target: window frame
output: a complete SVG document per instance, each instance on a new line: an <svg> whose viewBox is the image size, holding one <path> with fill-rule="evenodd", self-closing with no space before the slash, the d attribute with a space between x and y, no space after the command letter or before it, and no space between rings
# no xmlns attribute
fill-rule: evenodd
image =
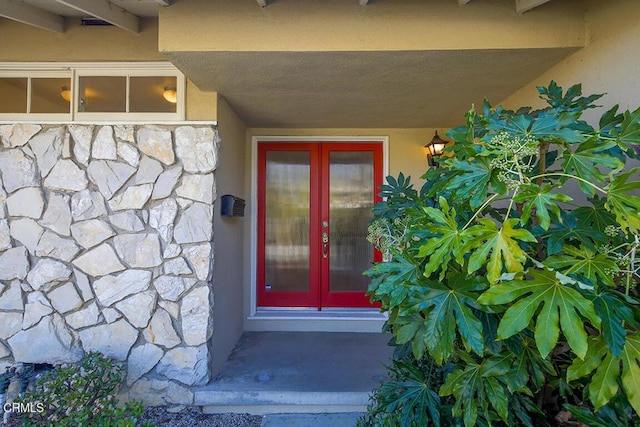
<svg viewBox="0 0 640 427"><path fill-rule="evenodd" d="M30 113L32 98L31 100L32 90L32 79L43 78L68 78L70 88L73 83L72 71L68 70L34 71L27 72L18 70L12 71L7 71L0 69L0 78L27 78L26 105L27 113L0 113L0 119L5 120L20 120L24 119L33 120L71 120L73 115L72 110L72 102L69 103L69 112L65 113Z"/></svg>
<svg viewBox="0 0 640 427"><path fill-rule="evenodd" d="M128 62L108 63L86 62L88 63L0 63L0 77L15 78L27 78L27 111L29 111L31 92L31 79L40 77L61 78L70 78L71 100L69 113L0 113L0 121L55 121L88 122L93 121L168 122L185 121L185 104L186 80L184 75L173 64L166 62L148 62L132 63ZM130 77L176 77L177 100L175 112L82 112L78 111L79 103L78 92L80 77L126 77L126 109L129 105L129 91Z"/></svg>

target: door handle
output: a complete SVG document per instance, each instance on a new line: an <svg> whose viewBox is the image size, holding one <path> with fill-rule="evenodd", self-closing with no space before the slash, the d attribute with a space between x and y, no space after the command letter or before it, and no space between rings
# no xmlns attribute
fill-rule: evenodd
<svg viewBox="0 0 640 427"><path fill-rule="evenodd" d="M323 232L322 236L323 252L323 258L328 258L329 244L329 237L327 232Z"/></svg>

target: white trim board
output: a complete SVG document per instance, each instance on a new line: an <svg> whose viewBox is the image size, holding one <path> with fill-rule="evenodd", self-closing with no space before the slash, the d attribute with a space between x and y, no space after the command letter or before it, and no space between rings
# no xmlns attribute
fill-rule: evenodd
<svg viewBox="0 0 640 427"><path fill-rule="evenodd" d="M113 121L76 121L66 120L68 121L60 120L55 121L37 120L26 120L6 121L0 120L0 125L15 124L32 124L55 125L101 125L105 126L112 125L110 126L124 125L148 125L169 126L192 125L203 125L218 126L218 121L165 121L167 122L159 121L133 121L129 120Z"/></svg>
<svg viewBox="0 0 640 427"><path fill-rule="evenodd" d="M57 70L70 70L75 69L79 70L92 69L98 69L102 71L109 70L116 70L120 71L129 70L145 70L152 69L156 71L180 71L172 63L165 61L124 62L97 62L92 62L0 62L0 70L17 71Z"/></svg>

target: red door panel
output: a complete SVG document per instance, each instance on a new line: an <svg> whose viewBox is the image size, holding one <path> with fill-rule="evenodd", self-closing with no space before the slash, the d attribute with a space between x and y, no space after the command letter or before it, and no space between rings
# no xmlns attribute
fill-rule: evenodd
<svg viewBox="0 0 640 427"><path fill-rule="evenodd" d="M258 145L258 254L257 293L259 306L301 307L316 307L317 303L319 277L318 254L318 230L317 232L319 196L317 189L319 185L319 148L317 144L268 143Z"/></svg>
<svg viewBox="0 0 640 427"><path fill-rule="evenodd" d="M377 189L382 182L382 145L377 143L274 143L258 144L258 261L257 284L258 307L371 307L369 300L364 294L369 282L362 274L372 262L381 260L381 256L366 240L366 229L371 216L371 209L378 200Z"/></svg>
<svg viewBox="0 0 640 427"><path fill-rule="evenodd" d="M369 297L364 296L370 280L361 273L369 268L372 262L380 260L381 256L366 240L368 225L371 219L373 205L378 201L378 188L382 182L382 145L373 143L336 143L322 145L321 154L322 163L321 186L321 237L327 234L329 238L329 254L321 259L322 268L321 307L370 307Z"/></svg>

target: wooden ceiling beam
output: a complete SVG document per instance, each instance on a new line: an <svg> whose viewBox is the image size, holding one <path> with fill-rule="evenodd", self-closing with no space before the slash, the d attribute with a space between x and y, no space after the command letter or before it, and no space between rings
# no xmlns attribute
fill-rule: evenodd
<svg viewBox="0 0 640 427"><path fill-rule="evenodd" d="M53 14L41 9L22 2L10 0L0 0L0 16L12 20L47 30L61 33L64 32L64 19L62 16Z"/></svg>
<svg viewBox="0 0 640 427"><path fill-rule="evenodd" d="M56 0L56 2L80 11L86 14L110 23L121 28L134 33L139 33L139 17L119 7L107 0Z"/></svg>

